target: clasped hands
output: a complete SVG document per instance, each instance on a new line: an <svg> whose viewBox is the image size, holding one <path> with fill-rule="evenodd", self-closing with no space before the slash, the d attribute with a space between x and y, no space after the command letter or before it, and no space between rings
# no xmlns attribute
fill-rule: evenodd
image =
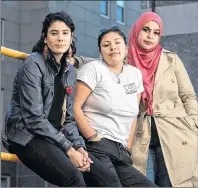
<svg viewBox="0 0 198 188"><path fill-rule="evenodd" d="M67 151L67 155L73 164L82 172L86 172L90 171L90 166L93 162L89 157L87 152L85 151L83 147L81 147L76 150L72 147Z"/></svg>

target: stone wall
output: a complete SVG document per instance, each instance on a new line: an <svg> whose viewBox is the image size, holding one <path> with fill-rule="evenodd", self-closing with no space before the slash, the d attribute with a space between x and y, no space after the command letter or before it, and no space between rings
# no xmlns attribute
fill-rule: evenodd
<svg viewBox="0 0 198 188"><path fill-rule="evenodd" d="M184 34L178 35L166 36L162 37L162 39L161 43L164 48L168 50L173 51L178 54L181 59L183 62L186 68L195 90L196 94L198 95L198 51L198 33L192 33L190 34Z"/></svg>

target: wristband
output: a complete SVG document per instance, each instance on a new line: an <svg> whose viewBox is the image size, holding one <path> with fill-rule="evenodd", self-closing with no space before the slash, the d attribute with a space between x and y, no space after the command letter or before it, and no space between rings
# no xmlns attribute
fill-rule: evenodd
<svg viewBox="0 0 198 188"><path fill-rule="evenodd" d="M95 134L91 136L88 138L87 137L87 141L93 140L92 139L97 137L98 135L98 134L95 130Z"/></svg>

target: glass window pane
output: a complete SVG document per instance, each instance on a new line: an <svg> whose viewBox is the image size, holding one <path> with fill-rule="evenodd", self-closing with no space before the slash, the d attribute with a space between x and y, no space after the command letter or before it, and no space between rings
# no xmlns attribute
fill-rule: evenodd
<svg viewBox="0 0 198 188"><path fill-rule="evenodd" d="M121 7L124 7L124 1L116 1L116 4Z"/></svg>
<svg viewBox="0 0 198 188"><path fill-rule="evenodd" d="M104 15L108 16L108 1L104 0L101 0L100 3L100 13Z"/></svg>
<svg viewBox="0 0 198 188"><path fill-rule="evenodd" d="M118 6L117 7L117 21L124 22L124 9Z"/></svg>

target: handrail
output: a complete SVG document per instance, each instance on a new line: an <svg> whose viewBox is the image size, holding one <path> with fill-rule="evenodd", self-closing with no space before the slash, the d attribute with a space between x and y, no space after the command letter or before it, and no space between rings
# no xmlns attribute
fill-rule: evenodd
<svg viewBox="0 0 198 188"><path fill-rule="evenodd" d="M0 54L11 57L13 58L22 60L29 56L29 54L15 50L1 46L0 50ZM5 161L14 162L20 162L19 157L18 159L17 155L9 153L3 152L1 152L1 160Z"/></svg>
<svg viewBox="0 0 198 188"><path fill-rule="evenodd" d="M5 161L16 162L20 162L19 157L18 159L17 155L9 153L3 152L1 152L1 160Z"/></svg>
<svg viewBox="0 0 198 188"><path fill-rule="evenodd" d="M12 49L1 46L0 54L1 53L3 55L11 57L17 59L21 59L22 60L29 56L29 54L15 50L12 50Z"/></svg>

